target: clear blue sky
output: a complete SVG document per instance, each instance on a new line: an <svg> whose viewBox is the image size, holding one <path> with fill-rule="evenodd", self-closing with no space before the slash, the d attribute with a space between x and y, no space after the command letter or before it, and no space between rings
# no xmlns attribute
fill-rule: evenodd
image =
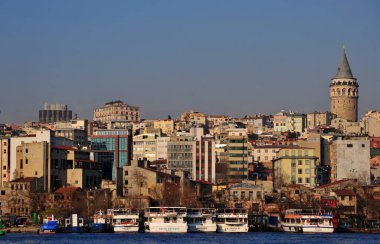
<svg viewBox="0 0 380 244"><path fill-rule="evenodd" d="M164 0L108 1L82 0L64 1L46 0L26 1L0 0L0 111L0 122L22 122L28 120L38 120L38 111L45 102L66 104L82 118L92 118L93 109L111 100L120 99L132 105L141 106L142 118L164 118L169 114L176 117L180 111L192 109L211 114L223 114L237 116L258 113L276 113L282 109L302 112L325 111L329 109L328 85L340 62L343 42L347 47L347 54L354 76L359 80L359 101L360 115L369 109L380 109L379 89L380 85L380 1L338 0L307 1L303 0L283 1Z"/></svg>

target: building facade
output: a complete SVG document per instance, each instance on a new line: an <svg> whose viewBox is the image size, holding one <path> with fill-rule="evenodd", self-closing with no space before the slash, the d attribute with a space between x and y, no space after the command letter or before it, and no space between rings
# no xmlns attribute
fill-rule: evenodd
<svg viewBox="0 0 380 244"><path fill-rule="evenodd" d="M140 134L142 135L137 135L133 137L133 160L143 159L145 158L150 161L153 161L157 159L157 136L154 134Z"/></svg>
<svg viewBox="0 0 380 244"><path fill-rule="evenodd" d="M331 79L330 86L330 106L331 112L339 118L345 119L349 121L356 122L358 117L358 91L359 85L356 78L353 77L346 55L345 48L343 48L343 53L341 63L339 67L336 75Z"/></svg>
<svg viewBox="0 0 380 244"><path fill-rule="evenodd" d="M228 134L226 140L227 144L228 164L228 177L229 181L239 181L247 179L248 175L248 157L249 153L248 142L248 138L246 133L246 129L229 129Z"/></svg>
<svg viewBox="0 0 380 244"><path fill-rule="evenodd" d="M316 186L316 164L317 158L314 153L314 149L299 147L291 147L282 149L278 152L277 157L273 162L273 180L274 188L277 189L281 188L281 186L292 184L301 184L310 187Z"/></svg>
<svg viewBox="0 0 380 244"><path fill-rule="evenodd" d="M63 104L44 104L44 109L39 111L39 122L46 123L50 123L62 121L68 121L72 119L72 111L68 109L67 105Z"/></svg>
<svg viewBox="0 0 380 244"><path fill-rule="evenodd" d="M133 106L131 106L126 103L122 101L118 100L119 101L113 101L106 103L103 107L95 109L94 113L94 117L93 119L94 121L98 121L104 123L109 123L113 121L124 121L139 122L140 120L140 111L139 107Z"/></svg>
<svg viewBox="0 0 380 244"><path fill-rule="evenodd" d="M94 155L94 160L102 164L103 164L103 178L110 180L116 180L117 176L117 169L122 167L130 163L132 156L132 141L131 130L119 130L115 129L113 130L97 130L91 137L91 150Z"/></svg>
<svg viewBox="0 0 380 244"><path fill-rule="evenodd" d="M1 175L1 179L0 186L4 186L6 182L9 182L10 180L10 138L4 137L0 137L0 164L1 170L0 168Z"/></svg>
<svg viewBox="0 0 380 244"><path fill-rule="evenodd" d="M356 137L348 138L339 137L331 143L330 150L331 181L332 182L344 179L356 179L362 184L370 184L370 144L367 138L360 137L354 138Z"/></svg>

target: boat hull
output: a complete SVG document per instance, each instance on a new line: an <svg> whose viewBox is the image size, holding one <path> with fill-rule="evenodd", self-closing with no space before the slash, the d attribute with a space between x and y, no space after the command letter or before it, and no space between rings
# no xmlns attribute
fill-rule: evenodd
<svg viewBox="0 0 380 244"><path fill-rule="evenodd" d="M188 227L186 223L145 223L145 232L152 233L187 233Z"/></svg>
<svg viewBox="0 0 380 244"><path fill-rule="evenodd" d="M205 224L199 223L201 224L188 224L188 232L216 232L217 228L216 224Z"/></svg>
<svg viewBox="0 0 380 244"><path fill-rule="evenodd" d="M285 232L289 232L310 233L332 233L334 232L334 228L331 226L325 226L327 227L319 226L291 226L283 225L282 227Z"/></svg>
<svg viewBox="0 0 380 244"><path fill-rule="evenodd" d="M115 225L117 226L113 226L114 232L138 232L139 230L139 226L137 225Z"/></svg>
<svg viewBox="0 0 380 244"><path fill-rule="evenodd" d="M217 224L217 231L223 233L243 233L248 232L248 228L249 229L247 224L241 225L235 225L221 224Z"/></svg>

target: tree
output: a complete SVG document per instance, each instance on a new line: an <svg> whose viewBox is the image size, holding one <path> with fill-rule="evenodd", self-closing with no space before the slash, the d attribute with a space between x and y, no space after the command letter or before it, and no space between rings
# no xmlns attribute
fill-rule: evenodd
<svg viewBox="0 0 380 244"><path fill-rule="evenodd" d="M141 199L143 195L142 192L142 188L147 186L147 177L143 172L143 171L137 168L132 171L131 180L133 184L133 189L129 195L129 199L130 207L141 208L142 204Z"/></svg>

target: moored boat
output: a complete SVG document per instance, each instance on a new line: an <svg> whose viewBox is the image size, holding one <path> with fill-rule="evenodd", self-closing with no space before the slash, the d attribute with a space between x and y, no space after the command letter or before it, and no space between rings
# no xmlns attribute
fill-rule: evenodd
<svg viewBox="0 0 380 244"><path fill-rule="evenodd" d="M112 232L113 230L113 229L110 223L110 219L106 217L108 216L102 211L100 210L96 212L93 217L93 221L94 222L90 223L90 229L92 233L99 233Z"/></svg>
<svg viewBox="0 0 380 244"><path fill-rule="evenodd" d="M182 207L151 207L145 209L144 214L144 228L145 232L156 233L186 233L188 228L185 218L187 216L186 212L186 208Z"/></svg>
<svg viewBox="0 0 380 244"><path fill-rule="evenodd" d="M47 218L43 220L43 223L41 227L40 228L40 234L52 234L63 231L59 224L58 221L59 220L54 219L54 215L51 215L53 216Z"/></svg>
<svg viewBox="0 0 380 244"><path fill-rule="evenodd" d="M328 210L306 209L290 209L286 211L285 216L283 221L281 225L284 231L289 232L314 233L331 233L334 231L333 222L333 216L332 212Z"/></svg>
<svg viewBox="0 0 380 244"><path fill-rule="evenodd" d="M248 213L247 209L239 208L228 208L224 209L218 209L216 214L217 218L217 231L220 232L230 232L241 233L248 232L249 229L248 224Z"/></svg>
<svg viewBox="0 0 380 244"><path fill-rule="evenodd" d="M107 210L107 214L110 218L111 220L111 224L113 228L114 232L138 232L139 230L139 213L137 209L128 208L126 209L109 209Z"/></svg>
<svg viewBox="0 0 380 244"><path fill-rule="evenodd" d="M217 227L216 222L216 210L212 208L190 208L188 209L187 210L187 215L186 219L188 226L188 232L216 232Z"/></svg>

